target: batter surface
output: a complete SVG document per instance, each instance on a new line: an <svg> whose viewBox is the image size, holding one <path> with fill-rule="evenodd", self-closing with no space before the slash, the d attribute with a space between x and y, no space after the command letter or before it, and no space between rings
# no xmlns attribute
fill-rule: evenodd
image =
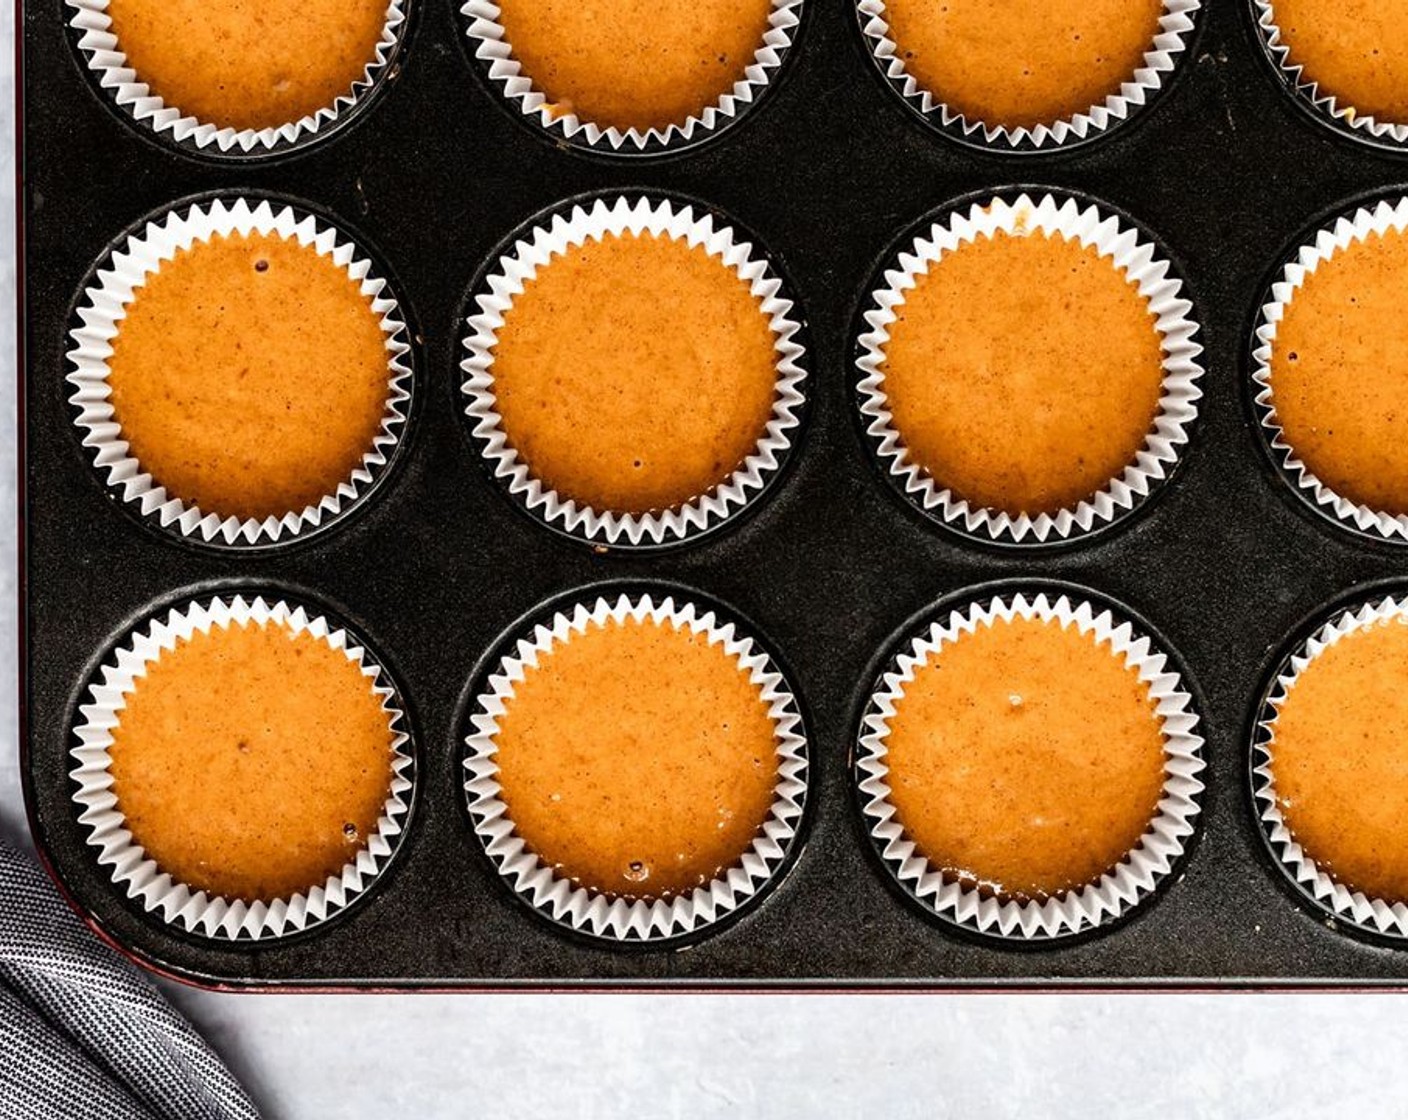
<svg viewBox="0 0 1408 1120"><path fill-rule="evenodd" d="M334 104L339 97L350 93L374 59L386 20L388 0L109 0L108 12L119 48L138 77L169 105L202 122L224 127L259 129L292 123Z"/></svg>
<svg viewBox="0 0 1408 1120"><path fill-rule="evenodd" d="M769 320L745 280L702 248L675 238L627 234L591 241L551 260L512 302L493 348L493 390L506 439L543 485L596 510L638 514L681 506L722 484L756 448L771 417L776 390L777 354Z"/></svg>
<svg viewBox="0 0 1408 1120"><path fill-rule="evenodd" d="M921 87L968 119L992 126L1031 127L1067 119L1102 103L1133 77L1158 34L1163 0L885 0L884 16L905 67Z"/></svg>
<svg viewBox="0 0 1408 1120"><path fill-rule="evenodd" d="M769 27L771 0L499 0L500 22L513 55L535 88L542 91L559 116L570 113L603 127L649 129L681 124L715 103L744 77Z"/></svg>
<svg viewBox="0 0 1408 1120"><path fill-rule="evenodd" d="M1400 730L1408 713L1408 696L1402 684L1408 677L1408 622L1392 618L1344 636L1313 659L1294 682L1275 720L1270 766L1278 803L1293 837L1320 868L1348 887L1391 901L1408 901L1408 848L1403 841L1403 822L1408 811L1408 754Z"/></svg>
<svg viewBox="0 0 1408 1120"><path fill-rule="evenodd" d="M1351 108L1359 115L1391 122L1408 122L1408 0L1336 0L1335 4L1316 0L1276 0L1272 5L1274 19L1289 50L1288 63L1303 67L1303 78L1315 82L1321 94L1334 96L1341 108Z"/></svg>
<svg viewBox="0 0 1408 1120"><path fill-rule="evenodd" d="M890 795L906 834L931 863L951 878L1011 898L1044 898L1095 881L1135 847L1155 817L1164 781L1164 736L1148 688L1122 658L1072 626L1019 618L977 628L931 657L897 703L887 739Z"/></svg>
<svg viewBox="0 0 1408 1120"><path fill-rule="evenodd" d="M1403 315L1402 294L1408 284L1408 238L1397 232L1356 242L1320 264L1286 306L1272 349L1269 380L1273 405L1287 443L1317 478L1342 496L1376 510L1397 514L1408 513L1408 318Z"/></svg>
<svg viewBox="0 0 1408 1120"><path fill-rule="evenodd" d="M257 234L215 237L179 251L138 287L114 338L108 379L115 416L137 462L174 496L222 516L257 519L302 511L344 483L372 447L387 409L391 375L382 324L356 282L328 258L289 238Z"/></svg>
<svg viewBox="0 0 1408 1120"><path fill-rule="evenodd" d="M1000 233L961 245L936 261L905 295L883 353L883 389L909 459L940 484L976 506L1018 514L1054 513L1092 497L1133 462L1152 428L1162 393L1162 343L1147 301L1109 259L1060 235Z"/></svg>
<svg viewBox="0 0 1408 1120"><path fill-rule="evenodd" d="M272 901L321 885L361 851L374 831L390 789L393 733L388 715L358 666L322 641L279 624L249 623L198 632L150 665L121 710L110 750L114 793L134 839L161 868L186 886L229 898Z"/></svg>
<svg viewBox="0 0 1408 1120"><path fill-rule="evenodd" d="M517 835L555 872L582 886L616 896L660 898L705 885L737 862L753 843L772 806L778 774L776 729L760 691L735 660L701 634L648 620L594 625L541 655L506 704L495 739L502 794Z"/></svg>

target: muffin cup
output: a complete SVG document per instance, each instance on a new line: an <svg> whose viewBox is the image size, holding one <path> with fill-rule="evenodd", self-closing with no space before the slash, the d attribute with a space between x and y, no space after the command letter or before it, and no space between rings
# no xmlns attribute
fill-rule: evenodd
<svg viewBox="0 0 1408 1120"><path fill-rule="evenodd" d="M1032 127L995 125L971 119L939 100L933 91L924 89L904 65L903 50L891 39L884 0L857 0L856 9L863 37L871 55L888 84L927 123L952 139L998 152L1027 153L1051 151L1097 139L1137 114L1163 90L1192 41L1203 0L1164 0L1160 30L1145 53L1141 67L1122 85L1119 92L1069 118Z"/></svg>
<svg viewBox="0 0 1408 1120"><path fill-rule="evenodd" d="M859 728L855 773L863 824L881 861L908 897L927 914L967 932L1017 942L1047 941L1078 935L1122 919L1154 893L1178 866L1195 832L1205 769L1198 715L1178 668L1154 640L1111 608L1063 591L1033 589L985 596L940 610L937 618L901 639L868 701ZM942 648L978 627L1015 618L1071 624L1123 659L1148 686L1165 734L1165 781L1156 816L1135 848L1113 869L1090 884L1040 900L1006 899L948 878L925 857L908 837L889 796L886 740L896 704L915 675Z"/></svg>
<svg viewBox="0 0 1408 1120"><path fill-rule="evenodd" d="M648 548L680 544L713 530L758 500L780 473L800 430L806 373L793 300L764 255L711 213L696 213L695 206L661 198L614 196L584 200L535 219L531 228L522 233L477 282L466 322L463 393L472 436L491 473L513 500L549 527L599 547ZM777 381L772 416L755 450L722 484L681 506L640 515L593 509L544 486L509 444L501 426L494 389L492 350L506 313L525 285L551 258L593 239L626 232L670 237L701 246L746 282L768 318L775 341Z"/></svg>
<svg viewBox="0 0 1408 1120"><path fill-rule="evenodd" d="M391 288L344 232L326 221L278 201L240 196L178 205L146 221L101 259L77 302L67 358L72 368L66 379L74 390L69 398L82 439L109 491L145 520L174 535L195 543L233 549L261 548L291 541L337 522L362 502L386 473L398 449L411 404L412 354L401 310ZM385 335L388 365L388 399L379 432L354 472L315 505L262 519L221 516L172 495L131 456L111 403L108 360L127 307L146 278L179 250L214 236L253 233L282 236L314 249L344 269L368 299Z"/></svg>
<svg viewBox="0 0 1408 1120"><path fill-rule="evenodd" d="M1393 122L1377 119L1371 115L1358 113L1353 106L1340 104L1336 98L1322 92L1317 83L1306 76L1302 66L1291 61L1289 46L1282 41L1280 28L1276 21L1273 4L1267 0L1250 0L1252 13L1263 49L1281 83L1311 116L1342 135L1363 143L1398 151L1408 150L1408 122Z"/></svg>
<svg viewBox="0 0 1408 1120"><path fill-rule="evenodd" d="M1252 341L1252 400L1263 440L1278 474L1311 508L1335 524L1369 538L1394 543L1408 543L1408 515L1376 510L1343 496L1324 484L1296 454L1281 428L1274 404L1271 363L1278 327L1297 291L1304 285L1307 276L1340 251L1375 234L1402 233L1408 229L1408 195L1367 205L1340 217L1305 238L1291 254L1270 287L1259 314Z"/></svg>
<svg viewBox="0 0 1408 1120"><path fill-rule="evenodd" d="M466 718L465 788L473 829L501 877L530 908L568 930L617 945L661 943L700 934L737 913L777 878L797 845L808 789L808 744L798 705L783 675L765 651L731 621L721 620L713 609L689 601L674 593L648 592L632 595L623 591L608 599L605 595L564 606L524 633L511 637L483 679ZM672 897L629 900L577 885L553 872L518 836L501 795L494 739L501 716L529 666L536 666L539 657L593 625L629 620L671 624L695 634L704 634L746 670L770 708L777 735L778 778L772 807L758 837L737 862L709 884Z"/></svg>
<svg viewBox="0 0 1408 1120"><path fill-rule="evenodd" d="M1400 592L1339 609L1308 637L1294 644L1272 673L1262 696L1251 738L1251 785L1253 802L1264 841L1275 863L1299 892L1314 908L1340 925L1383 938L1408 939L1408 904L1371 897L1334 879L1313 860L1295 840L1278 805L1272 766L1275 744L1275 728L1279 710L1299 676L1318 655L1344 637L1386 620L1408 618L1408 596Z"/></svg>
<svg viewBox="0 0 1408 1120"><path fill-rule="evenodd" d="M388 0L385 22L374 60L368 64L361 79L335 102L297 120L261 129L224 127L184 114L178 106L168 106L129 66L116 36L110 31L109 0L63 0L69 10L68 24L84 65L99 88L127 118L166 142L188 151L213 157L244 158L274 155L306 146L331 132L361 110L388 75L400 51L407 26L407 0Z"/></svg>
<svg viewBox="0 0 1408 1120"><path fill-rule="evenodd" d="M611 155L653 155L680 150L708 140L751 110L777 75L796 37L805 0L772 0L768 29L741 79L716 102L682 122L648 129L605 127L571 113L560 113L522 70L499 18L501 8L490 0L467 0L460 8L473 55L489 82L522 117L541 128L545 136L586 150Z"/></svg>
<svg viewBox="0 0 1408 1120"><path fill-rule="evenodd" d="M109 868L113 883L150 914L185 932L223 941L258 941L290 935L313 927L352 905L382 872L398 847L408 817L415 768L399 694L388 673L342 624L304 606L260 595L230 594L182 602L130 631L105 655L87 690L88 701L78 706L72 730L78 745L71 750L73 790L79 823L88 829L87 843L98 849L98 865ZM162 870L130 834L112 787L110 747L128 696L152 663L194 633L239 623L282 624L326 643L358 665L382 703L393 731L393 772L382 814L365 847L339 873L302 893L271 902L233 900L190 888Z"/></svg>
<svg viewBox="0 0 1408 1120"><path fill-rule="evenodd" d="M1046 193L1036 201L1024 192L1013 201L994 196L946 211L891 251L866 300L857 340L858 406L870 449L895 488L924 514L943 527L982 542L1026 546L1072 542L1121 520L1142 505L1173 472L1189 439L1189 431L1199 412L1202 347L1194 340L1198 327L1182 281L1159 249L1143 232L1097 206L1069 195ZM1163 348L1163 390L1154 424L1135 460L1099 492L1069 509L1032 516L975 506L941 485L909 457L900 434L893 426L882 367L889 332L908 291L914 288L918 277L947 252L995 233L1021 234L1039 231L1048 235L1060 234L1082 246L1093 246L1133 282L1155 316Z"/></svg>

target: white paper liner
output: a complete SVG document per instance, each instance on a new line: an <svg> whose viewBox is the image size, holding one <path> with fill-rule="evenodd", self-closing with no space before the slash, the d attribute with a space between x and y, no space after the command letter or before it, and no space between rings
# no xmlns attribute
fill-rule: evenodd
<svg viewBox="0 0 1408 1120"><path fill-rule="evenodd" d="M158 135L194 149L234 155L265 154L309 142L345 116L373 88L396 51L406 20L404 0L388 0L385 24L373 58L361 78L335 102L297 120L262 129L221 127L183 113L179 106L168 106L128 64L116 36L110 31L109 0L63 0L70 10L69 22L86 66L96 75L99 85L130 118Z"/></svg>
<svg viewBox="0 0 1408 1120"><path fill-rule="evenodd" d="M864 37L871 53L890 84L913 107L929 120L958 136L1002 150L1043 150L1089 139L1128 119L1147 104L1170 78L1191 39L1202 0L1164 0L1159 32L1143 56L1142 65L1105 101L1071 117L1030 127L1011 127L970 119L940 100L937 91L926 90L904 66L903 51L891 38L884 0L857 0L857 9Z"/></svg>
<svg viewBox="0 0 1408 1120"><path fill-rule="evenodd" d="M1342 611L1301 644L1278 671L1253 737L1252 784L1259 820L1273 853L1301 891L1349 925L1385 936L1408 937L1408 905L1370 897L1339 882L1323 871L1295 840L1278 805L1272 770L1276 718L1293 685L1311 661L1344 637L1387 620L1408 618L1408 596L1390 596Z"/></svg>
<svg viewBox="0 0 1408 1120"><path fill-rule="evenodd" d="M1043 593L1002 596L957 607L930 624L922 636L906 639L894 668L887 671L868 704L861 726L856 768L865 824L888 869L923 907L951 923L980 934L1016 939L1049 939L1074 935L1121 917L1148 896L1173 869L1194 833L1204 784L1200 776L1205 767L1198 716L1176 668L1154 642L1106 608ZM896 704L918 671L947 645L983 626L1016 618L1058 623L1092 635L1145 681L1165 734L1165 783L1156 816L1135 848L1113 869L1091 884L1041 900L1004 899L948 878L925 858L906 835L890 797L886 745Z"/></svg>
<svg viewBox="0 0 1408 1120"><path fill-rule="evenodd" d="M1104 526L1130 512L1168 477L1187 443L1202 393L1201 345L1192 340L1198 329L1183 285L1157 247L1119 219L1073 197L1045 194L1035 203L1025 192L1012 202L996 197L944 216L907 246L883 275L883 282L872 292L864 318L867 329L859 336L860 412L878 458L910 500L951 529L994 541L1038 543L1073 538ZM1141 450L1123 472L1094 496L1056 514L1016 515L971 504L937 482L919 464L912 462L892 419L884 384L884 351L900 307L923 274L946 253L995 233L1060 235L1082 246L1094 246L1146 298L1162 341L1164 379L1158 414Z"/></svg>
<svg viewBox="0 0 1408 1120"><path fill-rule="evenodd" d="M649 129L605 127L571 113L560 113L522 70L499 20L500 8L490 0L468 0L460 8L476 58L485 65L491 82L499 86L504 97L549 134L598 150L613 152L643 152L649 149L661 150L687 145L726 126L757 100L775 75L793 41L800 18L803 0L772 0L768 28L743 76L718 101L683 121Z"/></svg>
<svg viewBox="0 0 1408 1120"><path fill-rule="evenodd" d="M1359 112L1353 106L1340 104L1336 98L1322 92L1317 83L1306 76L1303 66L1290 60L1290 47L1281 39L1280 28L1276 20L1273 3L1268 0L1252 0L1252 5L1263 46L1288 88L1313 110L1317 117L1341 133L1362 141L1390 146L1401 146L1408 142L1408 122L1385 121Z"/></svg>
<svg viewBox="0 0 1408 1120"><path fill-rule="evenodd" d="M806 374L792 302L783 296L781 280L749 242L737 240L734 231L707 213L697 216L692 206L640 197L633 201L624 196L597 199L547 217L516 242L480 283L463 342L467 355L461 363L466 410L482 453L512 495L543 521L588 541L610 545L656 545L679 542L707 530L737 513L760 494L788 451L798 425ZM772 415L755 450L722 484L682 506L640 515L592 509L545 487L507 441L496 410L492 350L508 309L525 286L550 259L590 240L628 233L671 237L704 248L747 283L769 322L775 339L777 382Z"/></svg>
<svg viewBox="0 0 1408 1120"><path fill-rule="evenodd" d="M113 882L147 910L192 933L228 940L259 940L287 935L313 926L352 904L384 868L404 827L412 786L412 762L397 693L384 671L345 629L299 605L238 594L183 603L132 631L106 658L84 704L80 704L74 732L79 745L71 750L79 823L89 829L88 843L99 849L98 864L110 868ZM311 635L358 664L372 692L381 699L392 729L392 773L388 795L375 831L353 861L321 884L286 899L248 903L194 890L165 873L132 837L114 793L109 750L128 698L149 666L191 634L242 623L285 625L295 633Z"/></svg>
<svg viewBox="0 0 1408 1120"><path fill-rule="evenodd" d="M538 911L579 932L616 942L648 942L666 940L700 931L736 911L757 894L780 869L796 839L807 795L808 745L796 702L784 677L765 652L731 622L720 622L712 610L669 596L620 594L613 599L599 598L564 608L516 642L497 664L473 706L464 765L468 774L465 787L476 834L503 878ZM628 900L581 887L556 874L516 835L500 790L496 760L498 723L528 667L536 667L540 656L591 627L629 620L674 626L695 634L702 634L736 660L766 701L777 735L778 780L773 804L759 835L738 862L710 884L673 897Z"/></svg>
<svg viewBox="0 0 1408 1120"><path fill-rule="evenodd" d="M259 547L293 538L336 520L363 497L387 466L405 424L411 395L411 350L399 307L385 279L374 274L372 264L338 228L283 203L237 197L176 207L153 218L106 257L80 298L67 356L73 368L66 378L74 390L68 400L78 410L75 420L109 489L159 526L185 538L233 548ZM385 336L388 365L388 399L379 432L351 475L315 504L262 519L222 516L184 501L169 492L132 457L111 403L109 358L127 308L142 284L179 250L219 234L277 234L314 249L346 271L367 298Z"/></svg>
<svg viewBox="0 0 1408 1120"><path fill-rule="evenodd" d="M1312 272L1335 254L1376 234L1403 233L1408 227L1408 195L1394 200L1384 200L1335 219L1333 223L1318 230L1311 240L1300 246L1272 284L1268 300L1261 308L1252 346L1254 399L1263 437L1267 440L1283 477L1308 498L1315 509L1346 527L1372 537L1393 541L1408 541L1408 515L1376 510L1343 496L1324 484L1297 455L1282 430L1275 408L1271 364L1279 325L1290 302Z"/></svg>

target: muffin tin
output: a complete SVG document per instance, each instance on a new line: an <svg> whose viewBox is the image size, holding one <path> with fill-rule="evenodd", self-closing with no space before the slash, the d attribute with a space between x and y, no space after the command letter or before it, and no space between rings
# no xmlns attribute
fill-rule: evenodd
<svg viewBox="0 0 1408 1120"><path fill-rule="evenodd" d="M72 900L98 930L151 968L219 987L622 988L1403 985L1408 955L1393 942L1339 927L1281 875L1262 840L1251 798L1251 735L1266 680L1289 642L1333 604L1408 583L1408 551L1346 531L1296 498L1260 445L1249 385L1252 329L1269 283L1303 229L1408 181L1391 154L1317 124L1279 83L1263 55L1250 2L1206 0L1189 50L1156 102L1107 135L1071 150L1021 157L951 140L921 122L877 71L851 0L807 0L794 43L758 105L688 150L645 158L579 150L544 133L489 85L452 0L416 0L405 45L373 103L307 150L245 161L197 156L134 126L88 78L58 3L24 5L22 53L23 414L23 747L27 802L39 847ZM1177 875L1120 925L1061 943L1034 945L965 934L925 918L880 865L861 824L851 767L862 710L889 650L943 599L989 582L1055 582L1086 588L1143 620L1183 667L1200 714L1207 770L1198 835ZM1204 353L1198 420L1176 474L1116 527L1065 546L996 547L939 530L891 488L869 452L855 401L857 315L884 256L902 233L964 195L1059 189L1105 201L1155 235L1188 287ZM681 944L624 948L572 934L530 912L503 882L474 834L464 789L463 708L501 637L553 598L622 582L719 601L765 643L797 693L809 738L809 789L796 860L736 922ZM540 213L590 191L650 191L720 212L757 237L795 295L807 345L808 408L790 459L766 495L705 538L668 550L603 549L550 532L503 495L463 422L462 317L472 283L509 233ZM176 200L215 192L275 195L337 219L384 269L403 302L414 350L417 398L397 461L352 515L308 539L239 553L172 538L113 501L83 450L65 378L75 299L93 265L128 227ZM98 863L74 806L72 725L99 661L122 632L187 597L250 588L324 607L364 635L402 687L417 760L414 805L395 859L355 904L306 933L256 943L219 942L182 932L133 904Z"/></svg>

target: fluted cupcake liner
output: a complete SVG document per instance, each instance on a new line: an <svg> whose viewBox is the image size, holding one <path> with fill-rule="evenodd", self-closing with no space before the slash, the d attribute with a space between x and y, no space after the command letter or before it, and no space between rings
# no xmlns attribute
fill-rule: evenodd
<svg viewBox="0 0 1408 1120"><path fill-rule="evenodd" d="M1315 81L1306 76L1303 66L1290 59L1290 48L1282 39L1273 4L1267 0L1250 0L1262 45L1283 85L1295 97L1321 122L1346 136L1362 142L1401 150L1408 142L1408 122L1385 121L1357 111L1354 106L1340 103L1338 99L1323 92Z"/></svg>
<svg viewBox="0 0 1408 1120"><path fill-rule="evenodd" d="M1376 234L1401 233L1408 229L1408 195L1360 207L1319 229L1291 255L1272 284L1254 330L1252 360L1254 404L1261 432L1281 477L1318 512L1343 527L1372 538L1396 542L1408 542L1408 515L1376 510L1340 494L1319 479L1299 457L1286 438L1276 411L1271 366L1279 326L1288 306L1311 273L1336 254Z"/></svg>
<svg viewBox="0 0 1408 1120"><path fill-rule="evenodd" d="M128 63L108 16L109 0L63 0L69 10L68 22L83 60L102 90L129 119L158 136L194 152L226 156L258 156L278 153L307 145L356 111L388 71L399 50L406 25L408 0L388 0L384 26L374 57L353 87L331 104L301 118L275 127L238 129L199 120L157 96Z"/></svg>
<svg viewBox="0 0 1408 1120"><path fill-rule="evenodd" d="M466 0L460 9L474 55L507 102L542 128L545 134L583 148L613 154L656 154L693 145L723 130L757 102L776 75L792 45L801 17L803 0L772 0L768 28L743 76L718 101L681 122L649 129L606 127L555 106L524 72L500 21L500 7L490 0Z"/></svg>
<svg viewBox="0 0 1408 1120"><path fill-rule="evenodd" d="M388 674L342 625L308 608L282 600L236 593L182 602L129 632L105 657L77 711L73 732L78 744L70 751L78 822L88 830L87 842L97 850L98 865L108 868L114 884L145 909L167 923L194 934L231 941L256 941L288 935L314 926L351 905L383 871L398 845L409 811L414 767L399 695ZM229 899L189 887L162 870L133 838L112 788L110 748L128 698L150 665L175 648L179 640L217 628L250 623L282 625L323 642L359 666L372 692L381 699L394 734L388 795L375 830L362 850L337 874L303 892L270 902Z"/></svg>
<svg viewBox="0 0 1408 1120"><path fill-rule="evenodd" d="M79 299L67 357L72 369L66 376L83 444L110 491L149 521L171 533L196 542L235 549L266 546L294 539L337 521L364 498L385 471L396 452L408 415L412 389L411 349L399 304L388 284L344 232L324 220L275 200L235 196L176 206L151 218L104 257ZM218 235L278 235L312 248L344 270L367 298L385 336L388 370L388 398L378 434L351 475L313 505L260 519L223 516L173 495L131 455L111 402L109 358L127 308L147 279L177 252Z"/></svg>
<svg viewBox="0 0 1408 1120"><path fill-rule="evenodd" d="M508 494L543 522L590 543L619 547L654 546L682 543L730 519L762 494L790 452L799 427L807 375L794 306L765 256L710 213L697 213L694 206L666 200L618 195L577 203L542 218L490 267L475 292L463 342L466 355L461 364L465 410L481 453ZM509 307L540 268L572 248L606 236L648 233L702 247L748 284L774 334L777 378L772 415L756 448L724 482L688 503L663 511L635 514L593 509L546 487L507 441L497 412L492 351Z"/></svg>
<svg viewBox="0 0 1408 1120"><path fill-rule="evenodd" d="M1193 702L1177 668L1152 639L1111 609L1067 594L1018 592L975 601L946 611L917 634L905 638L868 702L860 726L855 771L865 827L884 864L906 892L925 911L969 932L1018 941L1052 940L1079 934L1119 919L1146 900L1174 870L1194 834L1204 785L1203 740ZM919 670L948 645L981 627L1015 618L1053 622L1091 635L1146 683L1165 735L1165 782L1155 816L1137 846L1115 867L1090 884L1040 900L1005 899L948 877L925 857L907 836L890 797L887 739L896 705Z"/></svg>
<svg viewBox="0 0 1408 1120"><path fill-rule="evenodd" d="M1296 842L1280 809L1272 770L1276 724L1281 707L1303 670L1324 651L1344 637L1384 621L1408 619L1408 596L1400 594L1373 599L1340 611L1294 647L1274 671L1252 737L1251 770L1253 798L1262 832L1270 851L1290 879L1311 903L1343 924L1384 937L1408 938L1408 904L1369 896L1336 880Z"/></svg>
<svg viewBox="0 0 1408 1120"><path fill-rule="evenodd" d="M797 840L808 790L808 744L797 704L786 680L766 652L732 622L719 620L713 610L672 595L622 594L586 599L556 612L550 619L518 637L491 670L470 709L465 747L466 793L475 833L504 881L533 908L566 928L614 943L646 943L671 940L699 932L734 913L759 894L780 871ZM498 724L528 668L536 666L540 657L593 626L629 620L671 624L721 646L759 689L776 729L778 774L772 809L752 845L732 867L707 885L671 897L629 900L579 886L556 874L518 837L501 792L496 761Z"/></svg>
<svg viewBox="0 0 1408 1120"><path fill-rule="evenodd" d="M954 138L1000 151L1015 152L1048 151L1094 139L1134 116L1155 97L1172 76L1193 35L1203 0L1165 0L1158 33L1143 56L1142 64L1117 92L1069 118L1032 126L1011 127L970 119L942 101L938 92L924 88L905 66L903 49L891 38L884 0L857 0L856 7L862 33L872 56L891 88L930 124Z"/></svg>
<svg viewBox="0 0 1408 1120"><path fill-rule="evenodd" d="M1171 474L1187 443L1201 397L1201 346L1194 339L1198 329L1184 285L1158 247L1141 232L1096 205L1068 195L1045 194L1034 200L1025 192L1012 201L997 196L942 215L890 258L866 301L857 359L859 408L872 451L901 492L926 515L949 529L989 542L1037 544L1072 540L1120 520L1144 502ZM1094 246L1146 299L1162 342L1163 389L1154 423L1134 461L1095 495L1055 514L1020 515L974 505L940 484L909 456L900 433L893 427L883 371L885 348L908 292L943 255L995 233L1061 235L1080 246Z"/></svg>

